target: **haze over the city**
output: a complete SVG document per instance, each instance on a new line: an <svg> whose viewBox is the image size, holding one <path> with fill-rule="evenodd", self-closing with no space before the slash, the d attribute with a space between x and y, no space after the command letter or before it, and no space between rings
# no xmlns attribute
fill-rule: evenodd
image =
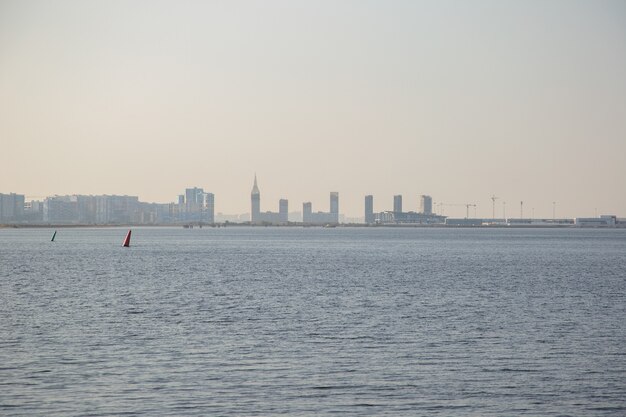
<svg viewBox="0 0 626 417"><path fill-rule="evenodd" d="M300 210L304 201L312 201L314 210L327 210L329 191L340 192L340 211L349 216L363 216L363 195L373 194L375 211L392 210L392 195L403 194L405 210L418 209L418 194L430 194L436 202L478 204L477 216L492 216L491 195L498 196L497 215L506 201L507 215L518 215L522 199L526 213L551 218L554 201L560 217L626 213L626 2L622 1L228 1L0 1L0 192L17 192L36 199L55 194L137 194L142 201L170 202L187 187L197 186L216 194L215 212L248 213L254 173L258 174L262 210L278 210L278 198L289 198L290 210ZM462 216L466 209L462 206L449 206L445 214Z"/></svg>

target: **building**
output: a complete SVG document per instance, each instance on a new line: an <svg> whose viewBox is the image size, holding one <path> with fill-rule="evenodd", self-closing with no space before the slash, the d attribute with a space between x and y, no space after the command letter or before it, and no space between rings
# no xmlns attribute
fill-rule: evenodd
<svg viewBox="0 0 626 417"><path fill-rule="evenodd" d="M413 211L406 212L402 211L402 195L395 195L394 202L393 211L385 211L378 213L373 213L373 207L370 209L374 218L373 223L390 225L395 224L431 225L436 224L444 224L446 217L432 214L432 201L429 196L422 196L421 202L422 206L422 210L428 211L429 213L422 212L418 213ZM373 206L373 196L367 196L366 199L366 217L368 214L368 197L369 197L370 205Z"/></svg>
<svg viewBox="0 0 626 417"><path fill-rule="evenodd" d="M335 217L333 222L338 223L339 219L339 193L337 192L331 192L330 195L330 213L334 215Z"/></svg>
<svg viewBox="0 0 626 417"><path fill-rule="evenodd" d="M307 202L303 203L303 223L313 225L339 224L339 192L330 192L330 212L312 212L312 202Z"/></svg>
<svg viewBox="0 0 626 417"><path fill-rule="evenodd" d="M194 187L192 188L187 188L185 192L184 211L183 209L184 217L182 220L189 221L200 221L202 216L202 209L204 201L204 190L201 188Z"/></svg>
<svg viewBox="0 0 626 417"><path fill-rule="evenodd" d="M416 213L412 211L410 212L404 212L386 211L377 214L374 221L379 224L404 224L425 225L444 224L447 217L433 214Z"/></svg>
<svg viewBox="0 0 626 417"><path fill-rule="evenodd" d="M32 200L24 203L24 216L23 218L26 223L41 223L43 220L43 202L41 201Z"/></svg>
<svg viewBox="0 0 626 417"><path fill-rule="evenodd" d="M303 223L310 225L317 225L338 224L338 217L336 214L328 212L312 212L312 202L304 202L303 205Z"/></svg>
<svg viewBox="0 0 626 417"><path fill-rule="evenodd" d="M46 198L43 203L43 221L47 223L60 224L139 224L144 217L141 213L138 197L132 196L101 195L97 196L85 195L70 195L68 196L55 196Z"/></svg>
<svg viewBox="0 0 626 417"><path fill-rule="evenodd" d="M202 221L209 223L215 223L215 197L213 193L203 193L203 212Z"/></svg>
<svg viewBox="0 0 626 417"><path fill-rule="evenodd" d="M483 219L477 218L446 218L445 224L449 226L466 227L480 227L483 223Z"/></svg>
<svg viewBox="0 0 626 417"><path fill-rule="evenodd" d="M288 201L287 199L280 199L279 202L279 218L281 223L288 223L289 220Z"/></svg>
<svg viewBox="0 0 626 417"><path fill-rule="evenodd" d="M432 209L432 199L430 196L426 195L421 195L420 198L420 213L427 215L431 215L433 214Z"/></svg>
<svg viewBox="0 0 626 417"><path fill-rule="evenodd" d="M11 223L23 221L24 214L25 196L20 194L11 193L9 194L0 194L0 223Z"/></svg>
<svg viewBox="0 0 626 417"><path fill-rule="evenodd" d="M307 202L303 203L303 223L307 223L311 220L312 210L312 203L310 202Z"/></svg>
<svg viewBox="0 0 626 417"><path fill-rule="evenodd" d="M185 191L185 203L189 210L196 205L200 206L202 202L204 191L202 188L194 187L192 188L187 188Z"/></svg>
<svg viewBox="0 0 626 417"><path fill-rule="evenodd" d="M393 211L396 212L402 212L402 195L396 195L392 198L394 199L393 207Z"/></svg>
<svg viewBox="0 0 626 417"><path fill-rule="evenodd" d="M251 222L254 224L260 222L260 192L257 183L256 173L254 179L254 184L251 193Z"/></svg>
<svg viewBox="0 0 626 417"><path fill-rule="evenodd" d="M214 206L215 197L213 193L205 192L202 188L195 187L191 188L187 188L184 195L179 195L178 200L177 209L172 218L182 222L214 223L215 219L215 204Z"/></svg>
<svg viewBox="0 0 626 417"><path fill-rule="evenodd" d="M52 197L48 197L44 200L43 211L43 221L47 223L62 224L74 224L78 223L78 206L76 196L54 196Z"/></svg>
<svg viewBox="0 0 626 417"><path fill-rule="evenodd" d="M338 222L338 215L336 216L332 211L334 208L338 213L338 193L331 192L330 196L330 200L331 212L312 212L312 202L307 202L303 203L303 223L308 224L318 224L316 225L334 224Z"/></svg>
<svg viewBox="0 0 626 417"><path fill-rule="evenodd" d="M371 195L366 195L365 198L365 223L368 224L372 224L375 222L375 218L373 208L373 196Z"/></svg>
<svg viewBox="0 0 626 417"><path fill-rule="evenodd" d="M257 178L255 174L253 187L251 193L251 224L287 224L289 215L288 210L288 199L279 199L279 212L261 212L260 199L260 193L257 182Z"/></svg>
<svg viewBox="0 0 626 417"><path fill-rule="evenodd" d="M613 215L601 215L600 217L594 218L576 218L575 221L576 226L583 227L615 227L617 223L617 217Z"/></svg>

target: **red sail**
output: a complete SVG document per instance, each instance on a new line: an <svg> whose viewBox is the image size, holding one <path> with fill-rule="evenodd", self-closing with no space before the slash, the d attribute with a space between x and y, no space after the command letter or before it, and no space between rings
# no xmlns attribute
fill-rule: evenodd
<svg viewBox="0 0 626 417"><path fill-rule="evenodd" d="M130 246L131 230L129 230L125 238L123 243L123 247L128 247Z"/></svg>

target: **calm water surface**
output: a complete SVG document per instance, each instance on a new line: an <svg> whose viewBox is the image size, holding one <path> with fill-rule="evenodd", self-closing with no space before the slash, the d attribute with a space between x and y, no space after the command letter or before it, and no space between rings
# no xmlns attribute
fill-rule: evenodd
<svg viewBox="0 0 626 417"><path fill-rule="evenodd" d="M225 228L220 229L134 228L131 248L120 247L126 229L59 229L55 243L49 241L53 230L0 229L0 416L148 416L382 415L626 415L626 230L413 229Z"/></svg>

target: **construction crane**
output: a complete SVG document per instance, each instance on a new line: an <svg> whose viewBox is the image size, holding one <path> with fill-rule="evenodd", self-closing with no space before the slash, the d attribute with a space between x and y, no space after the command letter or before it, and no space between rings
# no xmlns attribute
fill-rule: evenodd
<svg viewBox="0 0 626 417"><path fill-rule="evenodd" d="M477 205L475 204L471 204L467 203L469 204L465 204L466 208L466 219L469 218L469 207L474 207L474 217L476 217L476 209Z"/></svg>
<svg viewBox="0 0 626 417"><path fill-rule="evenodd" d="M462 206L466 208L466 219L469 218L469 207L473 207L476 208L477 206L476 204L470 203L461 204L453 203L439 203L441 207L442 206Z"/></svg>

